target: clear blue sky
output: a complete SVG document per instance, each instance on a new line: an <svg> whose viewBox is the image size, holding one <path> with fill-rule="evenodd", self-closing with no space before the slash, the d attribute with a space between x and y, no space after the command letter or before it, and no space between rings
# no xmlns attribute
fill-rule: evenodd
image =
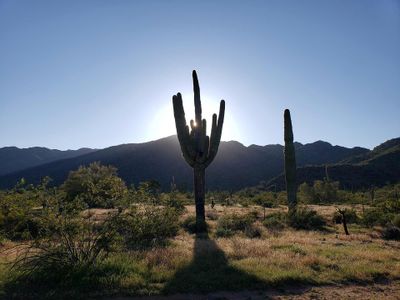
<svg viewBox="0 0 400 300"><path fill-rule="evenodd" d="M99 148L124 143L147 141L175 133L171 97L179 91L183 93L185 109L189 117L194 114L191 75L193 68L198 72L207 120L217 111L219 99L226 99L226 119L223 140L237 140L245 144L283 143L283 110L288 107L292 111L295 139L304 143L322 139L338 145L372 147L386 140L400 135L400 1L391 0L327 1L150 1L77 1L28 1L0 0L0 146L15 145L20 147L41 146L63 149L85 147Z"/></svg>

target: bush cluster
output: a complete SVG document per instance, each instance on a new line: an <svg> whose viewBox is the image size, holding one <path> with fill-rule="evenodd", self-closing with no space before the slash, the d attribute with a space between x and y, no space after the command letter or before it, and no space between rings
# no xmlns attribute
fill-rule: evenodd
<svg viewBox="0 0 400 300"><path fill-rule="evenodd" d="M290 218L288 218L288 224L292 227L296 229L315 230L319 230L323 229L326 224L326 222L323 217L319 215L316 211L308 209L309 208L298 208L295 214Z"/></svg>
<svg viewBox="0 0 400 300"><path fill-rule="evenodd" d="M356 211L353 209L349 209L345 208L344 211L345 216L347 225L348 224L356 224L360 222L360 220L358 216ZM333 214L332 221L333 223L337 224L341 224L343 220L342 219L342 214L337 211Z"/></svg>
<svg viewBox="0 0 400 300"><path fill-rule="evenodd" d="M168 239L175 236L179 229L178 212L170 207L165 207L146 206L142 208L132 208L120 216L118 226L118 231L121 236L122 237L127 248L135 250L164 245Z"/></svg>
<svg viewBox="0 0 400 300"><path fill-rule="evenodd" d="M235 233L240 231L243 232L248 232L251 236L251 232L255 230L251 228L256 219L253 214L239 215L234 213L232 214L228 214L224 215L218 219L216 233L217 237L226 237L231 236Z"/></svg>
<svg viewBox="0 0 400 300"><path fill-rule="evenodd" d="M267 229L274 230L280 230L284 228L287 224L287 214L283 212L273 212L273 213L266 215L265 219L263 220L263 224Z"/></svg>

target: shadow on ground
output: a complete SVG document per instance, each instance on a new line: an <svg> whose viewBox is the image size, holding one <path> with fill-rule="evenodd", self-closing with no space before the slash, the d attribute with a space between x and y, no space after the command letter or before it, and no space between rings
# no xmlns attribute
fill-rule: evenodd
<svg viewBox="0 0 400 300"><path fill-rule="evenodd" d="M253 275L249 274L230 265L225 254L218 246L215 241L211 240L208 233L196 234L194 248L193 261L187 266L177 271L173 278L166 284L163 290L163 294L188 293L205 293L224 290L235 291L252 289L250 290L266 289L272 286Z"/></svg>

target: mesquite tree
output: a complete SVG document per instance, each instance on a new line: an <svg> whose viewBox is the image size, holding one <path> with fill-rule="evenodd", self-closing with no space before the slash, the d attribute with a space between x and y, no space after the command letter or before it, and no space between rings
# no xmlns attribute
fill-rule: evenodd
<svg viewBox="0 0 400 300"><path fill-rule="evenodd" d="M295 151L293 141L293 135L292 124L291 119L290 112L287 108L284 112L284 137L285 143L284 154L285 172L287 199L289 211L289 216L292 217L296 212L297 202L297 198L296 194L297 190L296 179L296 164Z"/></svg>
<svg viewBox="0 0 400 300"><path fill-rule="evenodd" d="M199 231L203 230L205 225L205 170L210 164L216 156L220 142L224 118L225 106L225 101L221 100L220 105L219 116L213 114L212 120L211 137L207 136L206 119L202 119L202 112L200 96L200 90L196 71L192 71L193 80L195 115L195 120L190 120L190 126L191 130L189 132L189 127L186 122L184 110L182 102L182 97L180 93L173 96L173 104L175 121L178 138L183 156L187 163L193 168L194 174L194 191L196 210L196 226Z"/></svg>

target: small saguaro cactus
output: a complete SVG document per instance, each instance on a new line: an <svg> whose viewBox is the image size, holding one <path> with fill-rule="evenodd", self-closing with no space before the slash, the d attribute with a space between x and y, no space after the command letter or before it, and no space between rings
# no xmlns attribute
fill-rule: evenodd
<svg viewBox="0 0 400 300"><path fill-rule="evenodd" d="M284 114L284 138L285 142L284 153L285 174L286 184L287 198L289 213L289 217L292 217L296 212L297 202L297 198L296 191L297 193L296 176L296 164L295 151L293 141L293 133L290 112L288 109L285 109Z"/></svg>
<svg viewBox="0 0 400 300"><path fill-rule="evenodd" d="M212 120L211 137L207 136L206 119L202 119L202 112L200 96L200 90L196 70L192 74L193 80L195 115L195 120L190 120L190 126L191 130L189 132L189 127L186 122L184 110L182 102L182 97L180 93L173 96L173 104L175 121L178 138L183 156L186 161L194 170L194 191L196 210L196 226L198 231L205 230L205 169L211 164L217 153L221 137L224 118L225 106L225 101L221 99L218 119L216 114L213 114Z"/></svg>

